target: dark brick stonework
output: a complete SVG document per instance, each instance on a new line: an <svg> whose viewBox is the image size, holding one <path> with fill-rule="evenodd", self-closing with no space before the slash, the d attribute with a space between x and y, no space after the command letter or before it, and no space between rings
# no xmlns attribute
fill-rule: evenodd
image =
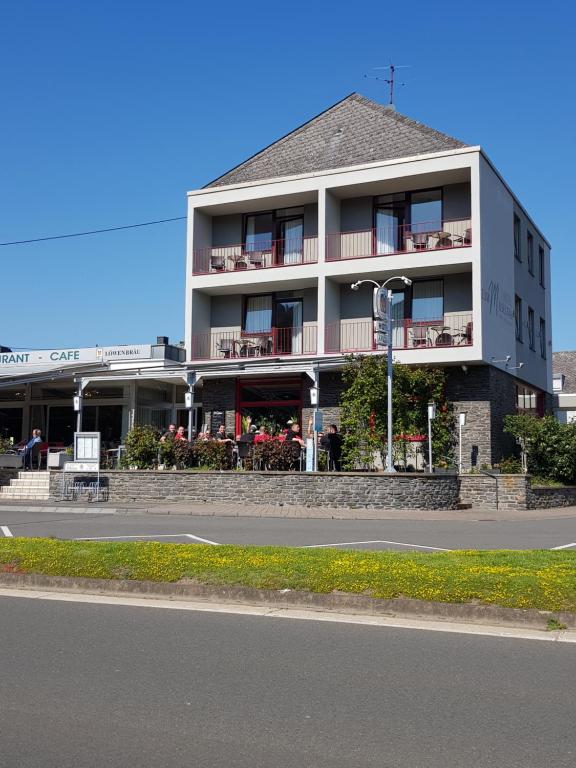
<svg viewBox="0 0 576 768"><path fill-rule="evenodd" d="M222 379L209 379L203 383L202 402L204 414L204 421L206 422L208 430L212 430L212 415L213 411L223 411L225 415L225 419L226 431L235 435L236 384L236 378L224 378Z"/></svg>
<svg viewBox="0 0 576 768"><path fill-rule="evenodd" d="M466 423L462 433L463 455L463 468L485 464L491 465L500 461L503 457L512 455L515 450L514 439L503 433L503 416L515 413L516 399L515 388L516 382L512 376L491 366L471 366L465 371L459 366L447 369L447 398L453 405L456 419L459 412L466 412Z"/></svg>

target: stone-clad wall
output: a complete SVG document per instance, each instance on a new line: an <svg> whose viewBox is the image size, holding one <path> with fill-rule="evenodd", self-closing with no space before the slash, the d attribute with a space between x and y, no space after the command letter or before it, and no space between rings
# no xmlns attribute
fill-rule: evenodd
<svg viewBox="0 0 576 768"><path fill-rule="evenodd" d="M448 475L408 475L398 474L391 477L383 475L359 473L327 473L315 474L280 472L208 472L109 471L100 474L107 486L109 502L130 501L183 501L282 506L343 507L370 509L400 508L451 509L457 507L459 492L458 477ZM51 472L50 495L53 500L59 499L61 472Z"/></svg>
<svg viewBox="0 0 576 768"><path fill-rule="evenodd" d="M0 468L0 486L5 485L9 485L12 478L17 478L19 470L15 469L7 468Z"/></svg>
<svg viewBox="0 0 576 768"><path fill-rule="evenodd" d="M460 498L463 503L470 504L474 507L508 510L521 510L527 508L527 497L529 486L529 477L522 475L495 475L491 476L478 474L463 475L459 476L460 488Z"/></svg>
<svg viewBox="0 0 576 768"><path fill-rule="evenodd" d="M528 486L527 505L529 509L542 509L558 507L576 506L576 487L534 487Z"/></svg>

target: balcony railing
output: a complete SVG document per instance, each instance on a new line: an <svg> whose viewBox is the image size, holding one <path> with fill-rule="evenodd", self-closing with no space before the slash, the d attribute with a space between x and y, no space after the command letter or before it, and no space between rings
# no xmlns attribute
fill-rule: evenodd
<svg viewBox="0 0 576 768"><path fill-rule="evenodd" d="M470 246L472 242L471 219L459 219L420 223L411 225L393 225L364 230L331 234L327 235L326 250L326 260L331 261L358 258L393 255L401 253L445 249Z"/></svg>
<svg viewBox="0 0 576 768"><path fill-rule="evenodd" d="M273 328L269 331L259 332L246 332L221 330L193 336L192 343L192 358L196 360L219 360L304 355L315 354L317 347L317 327L315 323L302 326L287 328Z"/></svg>
<svg viewBox="0 0 576 768"><path fill-rule="evenodd" d="M473 342L473 328L472 313L445 313L443 320L428 320L424 321L407 319L392 322L392 341L394 349L408 349L441 348L460 346L470 346ZM374 320L356 321L342 320L326 327L325 349L326 353L372 352L385 349L385 339L375 330Z"/></svg>
<svg viewBox="0 0 576 768"><path fill-rule="evenodd" d="M203 274L247 270L315 263L318 259L318 238L314 236L282 239L269 241L263 244L240 244L205 248L194 251L193 262L193 274Z"/></svg>

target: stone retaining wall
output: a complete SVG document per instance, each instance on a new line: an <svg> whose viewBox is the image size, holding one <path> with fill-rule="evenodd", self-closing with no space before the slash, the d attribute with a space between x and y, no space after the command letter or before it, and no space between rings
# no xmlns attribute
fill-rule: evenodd
<svg viewBox="0 0 576 768"><path fill-rule="evenodd" d="M0 468L0 486L5 485L9 485L12 478L17 478L19 469L4 468Z"/></svg>
<svg viewBox="0 0 576 768"><path fill-rule="evenodd" d="M474 507L481 507L495 509L517 510L527 509L527 499L529 484L529 477L522 475L495 475L491 476L479 474L464 474L459 477L460 485L460 499L462 503L470 504Z"/></svg>
<svg viewBox="0 0 576 768"><path fill-rule="evenodd" d="M558 507L576 506L576 487L534 487L528 486L527 509L542 509Z"/></svg>
<svg viewBox="0 0 576 768"><path fill-rule="evenodd" d="M132 501L180 501L248 504L257 505L378 509L391 508L420 509L455 509L458 503L459 485L458 476L399 474L393 476L359 473L322 473L316 474L280 472L184 472L162 471L108 471L100 474L107 488L109 502ZM60 497L61 471L52 471L50 483L50 498L57 501Z"/></svg>

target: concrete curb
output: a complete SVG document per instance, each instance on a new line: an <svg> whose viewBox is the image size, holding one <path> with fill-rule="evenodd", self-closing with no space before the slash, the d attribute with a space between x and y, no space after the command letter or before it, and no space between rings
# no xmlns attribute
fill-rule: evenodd
<svg viewBox="0 0 576 768"><path fill-rule="evenodd" d="M387 600L377 599L362 595L343 593L322 594L285 590L277 591L263 590L247 587L206 585L195 583L164 583L144 581L95 579L51 576L39 574L12 574L2 573L0 577L0 586L16 589L40 589L48 591L119 596L131 595L140 597L161 598L184 601L203 601L213 603L232 603L280 608L297 608L316 611L390 617L496 625L544 630L552 617L570 629L576 629L576 613L541 611L534 609L517 609L486 605L454 604L400 598Z"/></svg>

